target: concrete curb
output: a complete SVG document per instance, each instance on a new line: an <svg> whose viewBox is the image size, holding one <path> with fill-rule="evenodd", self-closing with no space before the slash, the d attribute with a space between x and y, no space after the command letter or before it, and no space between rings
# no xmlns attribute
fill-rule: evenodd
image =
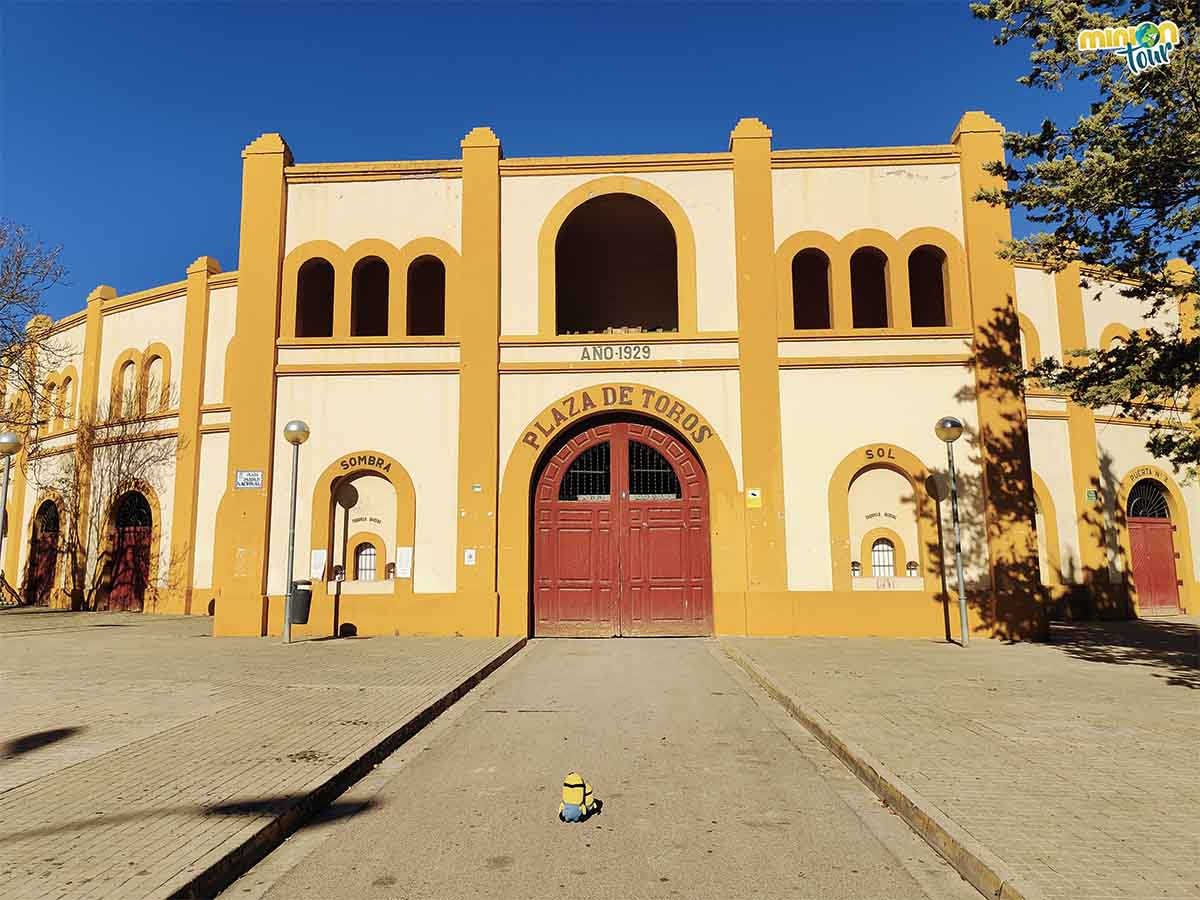
<svg viewBox="0 0 1200 900"><path fill-rule="evenodd" d="M862 747L839 736L828 721L817 711L805 706L780 688L743 653L722 641L721 646L726 655L742 668L756 683L844 764L984 896L1001 900L1042 900L1042 893L1015 885L1007 864L883 765Z"/></svg>
<svg viewBox="0 0 1200 900"><path fill-rule="evenodd" d="M184 876L182 884L166 885L171 900L215 897L276 848L314 814L330 804L383 760L501 666L526 645L527 639L521 638L441 697L434 701L378 742L363 746L352 761L311 788L301 799L273 817L252 823L243 830L248 835L232 849L218 854L197 873Z"/></svg>

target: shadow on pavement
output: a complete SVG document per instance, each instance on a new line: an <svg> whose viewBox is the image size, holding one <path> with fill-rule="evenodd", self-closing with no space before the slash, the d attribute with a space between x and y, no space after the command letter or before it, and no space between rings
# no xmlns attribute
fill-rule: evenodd
<svg viewBox="0 0 1200 900"><path fill-rule="evenodd" d="M1123 622L1053 623L1049 642L1073 657L1087 661L1123 665L1142 665L1164 670L1153 674L1170 684L1200 690L1200 624L1188 621L1163 621L1136 620Z"/></svg>
<svg viewBox="0 0 1200 900"><path fill-rule="evenodd" d="M2 758L13 758L61 741L79 733L84 730L82 726L69 726L71 727L58 728L32 733L6 741L3 746Z"/></svg>

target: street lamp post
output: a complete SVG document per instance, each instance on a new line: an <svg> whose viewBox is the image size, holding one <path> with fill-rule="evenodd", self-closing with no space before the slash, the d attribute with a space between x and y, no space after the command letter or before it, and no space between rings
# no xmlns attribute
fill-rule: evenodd
<svg viewBox="0 0 1200 900"><path fill-rule="evenodd" d="M294 591L294 560L295 530L298 478L298 458L300 446L308 439L310 432L308 425L302 420L292 420L286 424L283 430L284 437L293 447L293 460L290 505L286 593L283 628L283 643L291 643L292 602Z"/></svg>
<svg viewBox="0 0 1200 900"><path fill-rule="evenodd" d="M966 647L969 641L967 607L964 572L961 548L960 523L957 502L956 475L952 444L962 435L963 425L957 418L947 416L940 419L935 423L934 429L936 436L946 444L947 450L952 517L955 543L955 554L959 599L961 646Z"/></svg>
<svg viewBox="0 0 1200 900"><path fill-rule="evenodd" d="M0 453L5 459L5 464L2 489L0 489L0 561L3 557L2 553L7 531L7 494L9 483L12 457L21 450L22 442L20 435L11 431L0 433ZM3 580L2 568L0 570L0 580Z"/></svg>

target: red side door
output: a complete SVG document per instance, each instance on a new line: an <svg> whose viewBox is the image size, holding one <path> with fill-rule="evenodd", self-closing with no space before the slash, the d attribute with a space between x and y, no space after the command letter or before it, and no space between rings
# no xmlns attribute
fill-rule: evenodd
<svg viewBox="0 0 1200 900"><path fill-rule="evenodd" d="M144 597L149 575L149 555L151 531L149 527L129 526L116 529L113 551L113 578L108 603L108 609L140 612L143 608Z"/></svg>
<svg viewBox="0 0 1200 900"><path fill-rule="evenodd" d="M1154 614L1175 613L1179 611L1179 595L1173 543L1173 528L1169 519L1157 518L1138 518L1130 517L1127 521L1131 549L1134 586L1137 590L1138 604L1140 612Z"/></svg>
<svg viewBox="0 0 1200 900"><path fill-rule="evenodd" d="M50 595L53 589L56 571L57 551L57 533L38 534L32 542L30 562L26 586L26 602L33 605L48 606Z"/></svg>

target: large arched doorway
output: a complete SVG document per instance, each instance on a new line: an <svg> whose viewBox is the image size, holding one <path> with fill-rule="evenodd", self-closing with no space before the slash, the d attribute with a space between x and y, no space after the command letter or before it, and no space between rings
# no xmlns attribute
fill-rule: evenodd
<svg viewBox="0 0 1200 900"><path fill-rule="evenodd" d="M712 595L708 484L704 470L687 442L673 433L644 421L624 419L591 422L551 447L533 488L533 629L535 636L706 635L712 633Z"/></svg>
<svg viewBox="0 0 1200 900"><path fill-rule="evenodd" d="M140 612L143 608L146 589L149 581L153 516L150 505L145 496L137 491L129 491L120 496L113 507L111 540L112 554L112 576L107 598L107 609Z"/></svg>
<svg viewBox="0 0 1200 900"><path fill-rule="evenodd" d="M31 537L28 570L25 587L25 603L38 606L48 606L54 586L57 564L60 521L58 507L54 501L46 500L40 506L35 517Z"/></svg>
<svg viewBox="0 0 1200 900"><path fill-rule="evenodd" d="M1137 594L1139 611L1145 614L1171 614L1179 612L1179 599L1172 526L1166 490L1160 482L1151 478L1143 478L1136 483L1130 491L1126 507L1126 519L1130 545L1133 579Z"/></svg>

